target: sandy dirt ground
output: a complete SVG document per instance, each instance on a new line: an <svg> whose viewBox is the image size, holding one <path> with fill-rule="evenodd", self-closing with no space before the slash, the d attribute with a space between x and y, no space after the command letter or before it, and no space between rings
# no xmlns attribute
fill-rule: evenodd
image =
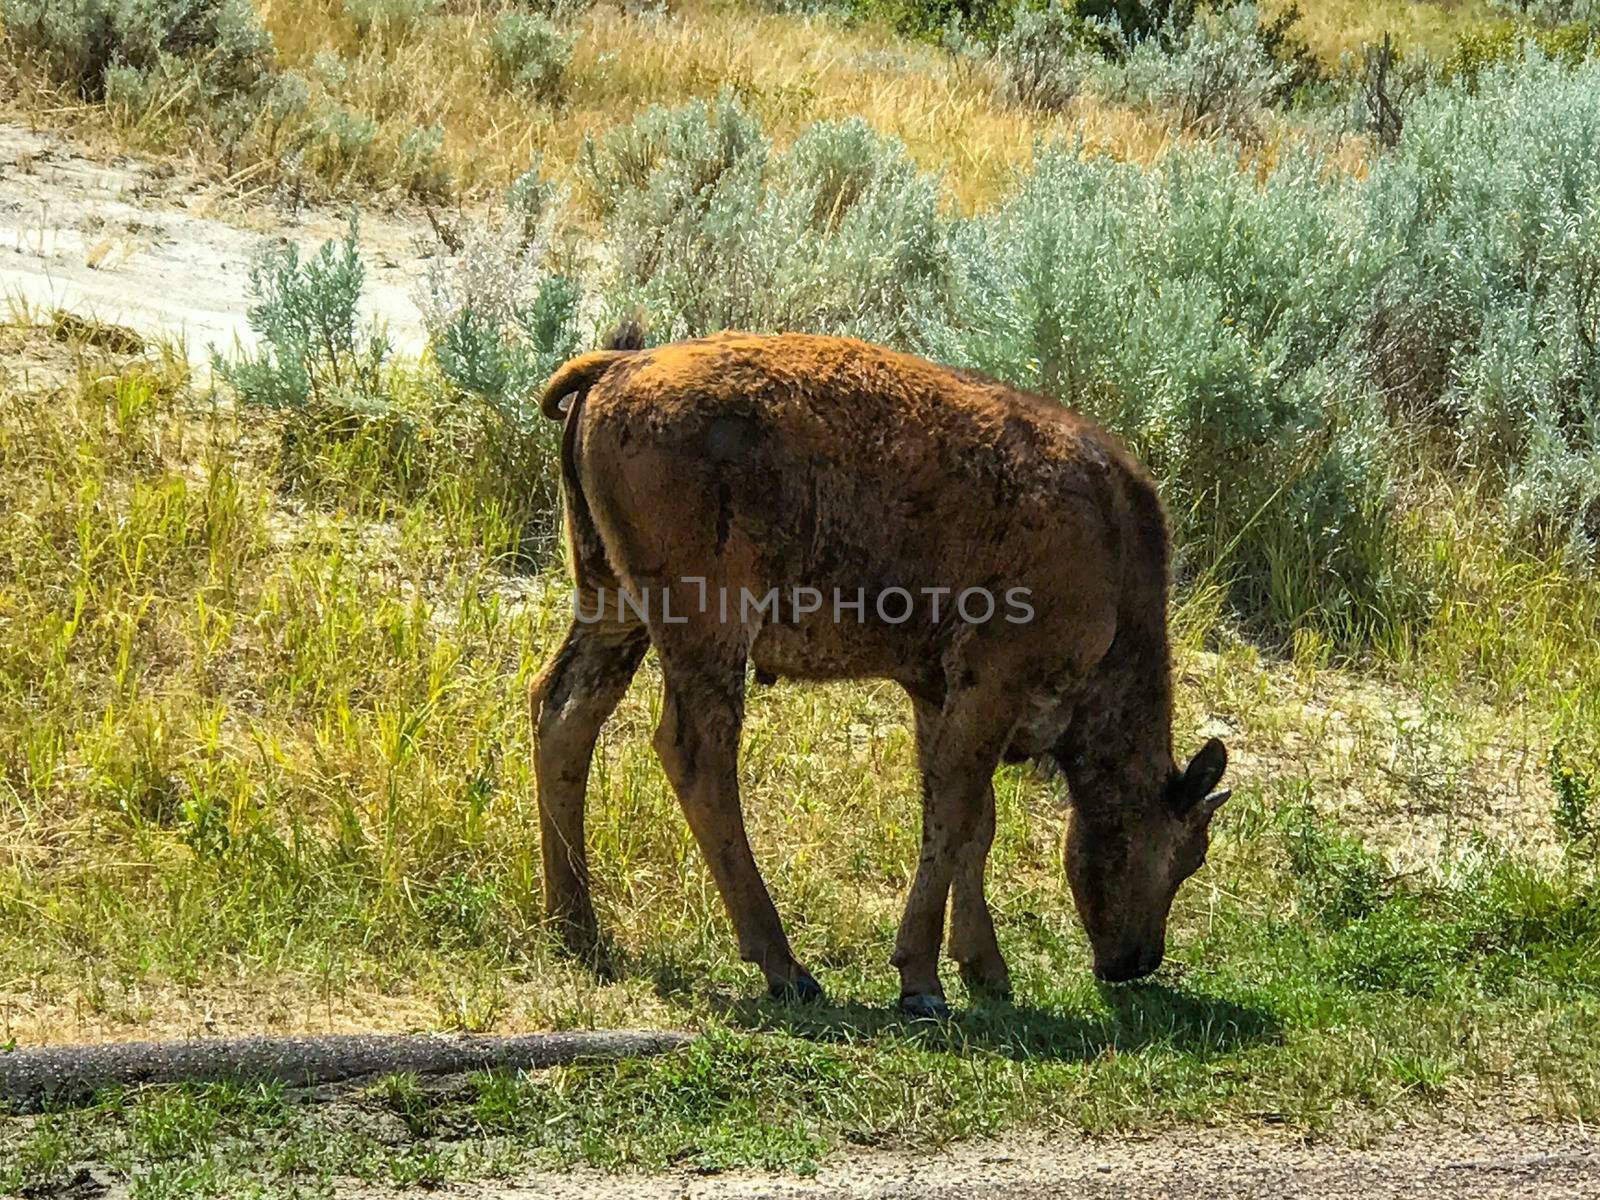
<svg viewBox="0 0 1600 1200"><path fill-rule="evenodd" d="M228 200L194 180L165 166L120 156L101 162L60 136L0 122L0 304L17 303L45 311L61 309L134 330L144 336L177 338L195 363L209 363L210 349L255 344L247 323L249 262L263 242L292 238L307 252L344 231L342 214L327 210L299 214L234 212L220 219ZM368 314L386 323L395 350L415 356L426 342L414 295L425 274L428 225L363 213L360 238L368 268L366 295Z"/></svg>
<svg viewBox="0 0 1600 1200"><path fill-rule="evenodd" d="M453 1189L454 1194L478 1200L759 1200L952 1200L985 1197L1025 1200L1064 1197L1080 1200L1272 1200L1303 1198L1427 1200L1446 1197L1491 1197L1590 1200L1600 1197L1600 1138L1587 1132L1527 1126L1472 1132L1411 1129L1369 1149L1308 1147L1281 1136L1189 1133L1145 1140L973 1142L934 1154L860 1153L824 1165L813 1178L746 1173L714 1175L610 1176L587 1172L532 1177L509 1184Z"/></svg>

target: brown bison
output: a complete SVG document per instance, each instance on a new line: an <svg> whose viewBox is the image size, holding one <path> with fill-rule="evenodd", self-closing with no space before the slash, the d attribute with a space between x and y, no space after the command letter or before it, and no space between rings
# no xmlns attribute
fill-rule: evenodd
<svg viewBox="0 0 1600 1200"><path fill-rule="evenodd" d="M949 950L970 988L1005 995L1010 983L983 890L996 818L991 776L1000 760L1050 756L1063 769L1072 798L1065 867L1100 978L1120 982L1152 972L1163 959L1168 912L1179 884L1203 864L1227 753L1212 739L1181 769L1173 759L1167 610L1168 538L1156 488L1113 436L1063 407L993 381L847 338L726 334L658 348L600 350L568 361L546 385L542 411L565 416L561 464L577 619L531 688L547 905L570 949L589 955L598 945L584 842L584 791L596 738L651 644L658 651L666 692L654 745L725 902L744 958L760 967L775 995L818 998L821 988L794 956L749 847L739 799L738 754L748 662L760 678L890 678L911 697L922 786L922 848L892 958L901 975L902 1007L921 1015L947 1012L937 966L947 897L951 898Z"/></svg>

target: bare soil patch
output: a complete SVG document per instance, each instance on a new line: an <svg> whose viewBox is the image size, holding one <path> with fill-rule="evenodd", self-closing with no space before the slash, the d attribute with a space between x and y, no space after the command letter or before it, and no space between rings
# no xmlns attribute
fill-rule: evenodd
<svg viewBox="0 0 1600 1200"><path fill-rule="evenodd" d="M247 322L249 262L267 238L296 241L307 252L343 232L346 214L328 209L290 213L241 210L213 187L164 165L117 155L102 161L62 136L0 122L0 299L47 311L61 309L150 335L180 339L193 362L209 362L209 349L256 342ZM369 269L366 302L370 314L386 323L397 351L419 354L425 340L413 293L425 270L427 224L363 213L361 239Z"/></svg>

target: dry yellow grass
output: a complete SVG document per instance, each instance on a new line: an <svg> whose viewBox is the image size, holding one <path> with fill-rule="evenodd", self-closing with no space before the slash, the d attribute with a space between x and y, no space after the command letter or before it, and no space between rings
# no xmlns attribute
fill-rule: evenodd
<svg viewBox="0 0 1600 1200"><path fill-rule="evenodd" d="M1296 31L1327 66L1337 67L1344 55L1358 53L1364 44L1381 41L1385 33L1391 33L1405 52L1447 53L1462 33L1475 24L1504 18L1506 14L1493 8L1486 0L1298 0L1301 15ZM1296 0L1261 0L1262 13L1274 17L1290 7Z"/></svg>
<svg viewBox="0 0 1600 1200"><path fill-rule="evenodd" d="M305 70L318 51L333 49L349 59L348 78L335 94L352 108L409 129L439 121L446 129L445 155L458 181L469 193L509 182L539 152L558 176L573 164L585 137L626 122L650 104L675 105L730 89L757 114L781 146L814 121L860 114L878 129L903 140L920 166L945 172L957 202L970 210L999 194L1016 166L1029 160L1035 141L1083 137L1086 144L1143 163L1160 156L1171 135L1158 117L1086 98L1063 114L1045 115L998 104L984 75L958 67L936 49L907 44L884 29L842 27L824 20L762 13L725 0L688 0L665 19L630 15L606 3L578 23L579 36L565 103L554 107L496 88L489 69L488 41L492 15L474 11L443 15L420 36L385 51L360 44L339 0L299 4L268 0L261 6L285 65Z"/></svg>
<svg viewBox="0 0 1600 1200"><path fill-rule="evenodd" d="M814 121L861 115L879 131L901 139L919 166L943 173L954 205L969 213L997 199L1039 144L1081 138L1086 147L1139 163L1154 162L1176 137L1166 116L1084 96L1062 113L1043 113L1002 104L986 71L929 46L905 41L885 28L759 11L737 0L683 0L665 17L633 14L607 0L579 19L574 57L562 100L555 104L496 86L489 47L496 9L472 4L452 7L400 36L360 38L342 0L260 0L281 64L311 79L314 101L377 122L371 171L348 173L314 140L304 166L341 193L371 191L395 174L384 166L413 132L437 123L445 129L442 158L461 194L469 200L499 191L541 155L550 175L568 178L585 139L626 123L650 105L677 105L731 91L756 114L781 148ZM322 117L302 113L269 139L262 133L239 160L171 114L130 123L106 108L24 88L4 109L67 126L108 153L125 145L189 156L194 169L244 191L282 178L281 150L295 139L294 127ZM1485 0L1466 0L1457 6L1391 2L1371 10L1345 2L1313 5L1302 19L1300 30L1325 61L1395 28L1404 44L1440 50L1452 43L1459 28L1485 15ZM1258 169L1275 161L1281 146L1305 136L1301 129L1280 121L1246 159ZM1366 151L1359 138L1322 148L1343 169L1363 170Z"/></svg>

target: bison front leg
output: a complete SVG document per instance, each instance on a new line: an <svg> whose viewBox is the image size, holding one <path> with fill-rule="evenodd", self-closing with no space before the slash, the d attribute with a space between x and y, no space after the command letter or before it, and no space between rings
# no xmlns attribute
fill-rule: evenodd
<svg viewBox="0 0 1600 1200"><path fill-rule="evenodd" d="M777 912L755 862L742 816L737 777L737 752L742 719L743 662L714 673L701 664L680 672L662 655L666 684L662 717L653 742L720 893L736 933L741 958L760 967L775 998L819 1000L823 992L809 972L795 960Z"/></svg>
<svg viewBox="0 0 1600 1200"><path fill-rule="evenodd" d="M1012 994L1009 969L999 948L992 917L985 895L986 864L995 833L995 799L991 781L985 792L976 827L971 838L957 853L951 901L951 924L948 943L950 956L958 965L969 992L1008 1000Z"/></svg>
<svg viewBox="0 0 1600 1200"><path fill-rule="evenodd" d="M649 644L645 629L574 623L558 651L529 686L530 715L534 734L534 770L540 814L546 912L567 950L598 965L598 931L591 895L584 826L585 795L591 760L600 729L620 701Z"/></svg>
<svg viewBox="0 0 1600 1200"><path fill-rule="evenodd" d="M1007 999L1011 993L1009 969L1000 951L984 890L986 864L995 833L995 804L992 779L985 788L976 824L968 841L957 850L952 882L950 925L948 944L950 956L958 965L969 991ZM913 695L913 704L919 761L924 771L928 770L942 720L942 707Z"/></svg>
<svg viewBox="0 0 1600 1200"><path fill-rule="evenodd" d="M923 819L921 852L891 961L901 973L901 1008L916 1016L944 1016L949 1013L937 968L946 905L953 882L958 884L958 911L952 923L952 955L962 962L970 954L981 960L989 949L994 961L983 964L1004 971L982 892L983 864L993 832L992 778L1013 723L996 698L973 691L953 694L935 722L919 705L919 752L923 773Z"/></svg>

